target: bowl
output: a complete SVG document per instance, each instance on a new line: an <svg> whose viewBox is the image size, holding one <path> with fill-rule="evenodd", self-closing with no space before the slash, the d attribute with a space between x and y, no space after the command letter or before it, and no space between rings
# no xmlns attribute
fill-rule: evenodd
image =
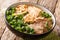
<svg viewBox="0 0 60 40"><path fill-rule="evenodd" d="M7 11L8 10L9 10L10 7L12 7L16 6L20 4L32 5L42 9L43 11L47 12L51 15L53 23L53 25L51 29L51 30L48 31L48 32L41 34L28 34L21 32L18 31L11 27L11 26L8 22L6 18L6 12L5 13L5 21L7 25L8 28L15 34L22 37L32 37L30 38L41 37L47 35L54 29L55 25L56 24L54 15L47 9L44 7L40 5L34 3L26 2L21 2L13 4L8 7L6 11Z"/></svg>

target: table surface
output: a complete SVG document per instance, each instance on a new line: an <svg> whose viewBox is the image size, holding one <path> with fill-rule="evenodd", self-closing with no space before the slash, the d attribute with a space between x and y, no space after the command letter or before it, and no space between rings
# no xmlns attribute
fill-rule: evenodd
<svg viewBox="0 0 60 40"><path fill-rule="evenodd" d="M0 40L60 40L60 19L59 21L60 17L60 0L0 0ZM55 15L56 19L56 25L53 31L53 33L52 31L49 35L45 37L40 39L39 37L39 39L35 38L37 39L32 39L19 37L17 36L8 29L6 24L5 21L4 15L6 8L15 3L17 3L18 2L32 2L43 6L49 10Z"/></svg>

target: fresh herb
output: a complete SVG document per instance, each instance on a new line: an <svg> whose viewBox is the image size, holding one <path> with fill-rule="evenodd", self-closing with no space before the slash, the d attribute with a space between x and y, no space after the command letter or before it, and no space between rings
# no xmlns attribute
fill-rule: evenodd
<svg viewBox="0 0 60 40"><path fill-rule="evenodd" d="M6 11L6 15L10 15L14 13L16 11L14 7L11 7L10 9Z"/></svg>
<svg viewBox="0 0 60 40"><path fill-rule="evenodd" d="M24 17L27 13L28 15L28 12L23 12Z"/></svg>
<svg viewBox="0 0 60 40"><path fill-rule="evenodd" d="M50 29L47 21L45 24L46 29L49 30L50 30Z"/></svg>
<svg viewBox="0 0 60 40"><path fill-rule="evenodd" d="M6 17L8 18L6 18L8 22L12 27L13 28L18 31L26 33L33 34L34 33L34 29L30 28L28 25L28 23L24 23L24 21L23 17L27 14L29 13L27 12L23 12L23 13L16 16L12 15L15 13L15 9L16 8L12 7L10 9L6 11Z"/></svg>
<svg viewBox="0 0 60 40"><path fill-rule="evenodd" d="M48 18L52 17L47 13L42 11L41 10L40 15L42 15L42 17Z"/></svg>

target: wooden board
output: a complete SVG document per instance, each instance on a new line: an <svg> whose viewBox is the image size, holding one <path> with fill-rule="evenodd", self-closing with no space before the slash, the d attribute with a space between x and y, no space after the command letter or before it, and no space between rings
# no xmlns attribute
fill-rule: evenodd
<svg viewBox="0 0 60 40"><path fill-rule="evenodd" d="M53 15L55 15L57 19L56 18L57 22L57 25L56 26L60 26L59 24L60 22L59 20L60 16L58 16L60 12L59 13L60 8L59 10L60 6L58 5L60 5L60 1L58 0L11 0L13 1L9 0L1 0L0 3L0 20L1 18L0 23L0 36L1 40L25 40L22 38L17 36L8 29L5 23L5 19L4 21L5 17L4 19L4 13L7 7L12 4L18 2L31 2L39 4L45 7L51 11L53 13L55 14ZM57 5L55 4L57 3ZM55 13L53 12L55 11ZM58 1L59 2L57 2L57 1ZM3 2L3 3L2 4L2 2ZM55 9L55 8L56 8L57 9ZM59 28L60 27L58 27L58 28ZM55 31L58 29L54 28L57 29ZM28 40L29 40L29 39L28 38ZM33 38L33 40L34 40L34 39ZM37 39L36 38L36 40L37 40Z"/></svg>
<svg viewBox="0 0 60 40"><path fill-rule="evenodd" d="M60 0L58 0L56 7L54 14L56 18L56 25L55 30L58 34L60 37Z"/></svg>
<svg viewBox="0 0 60 40"><path fill-rule="evenodd" d="M55 5L56 7L57 0L39 0L38 4L39 4L45 7L51 11L53 13L54 13Z"/></svg>

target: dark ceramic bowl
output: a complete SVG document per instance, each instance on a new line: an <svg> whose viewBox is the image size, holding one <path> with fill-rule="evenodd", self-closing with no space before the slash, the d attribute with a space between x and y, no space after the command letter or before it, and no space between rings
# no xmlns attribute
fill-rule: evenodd
<svg viewBox="0 0 60 40"><path fill-rule="evenodd" d="M12 5L8 7L6 11L8 10L10 10L8 9L12 6L16 6L20 4L32 5L37 7L48 13L52 16L53 24L52 29L51 27L50 31L47 32L42 34L28 34L21 32L18 31L12 28L10 24L9 24L7 20L6 21L7 27L14 33L19 36L24 37L34 37L32 38L36 37L40 37L44 36L48 34L54 29L55 25L55 17L54 16L49 10L42 6L34 3L26 2L20 2L18 3L12 4ZM6 12L5 13L5 20L6 18Z"/></svg>

